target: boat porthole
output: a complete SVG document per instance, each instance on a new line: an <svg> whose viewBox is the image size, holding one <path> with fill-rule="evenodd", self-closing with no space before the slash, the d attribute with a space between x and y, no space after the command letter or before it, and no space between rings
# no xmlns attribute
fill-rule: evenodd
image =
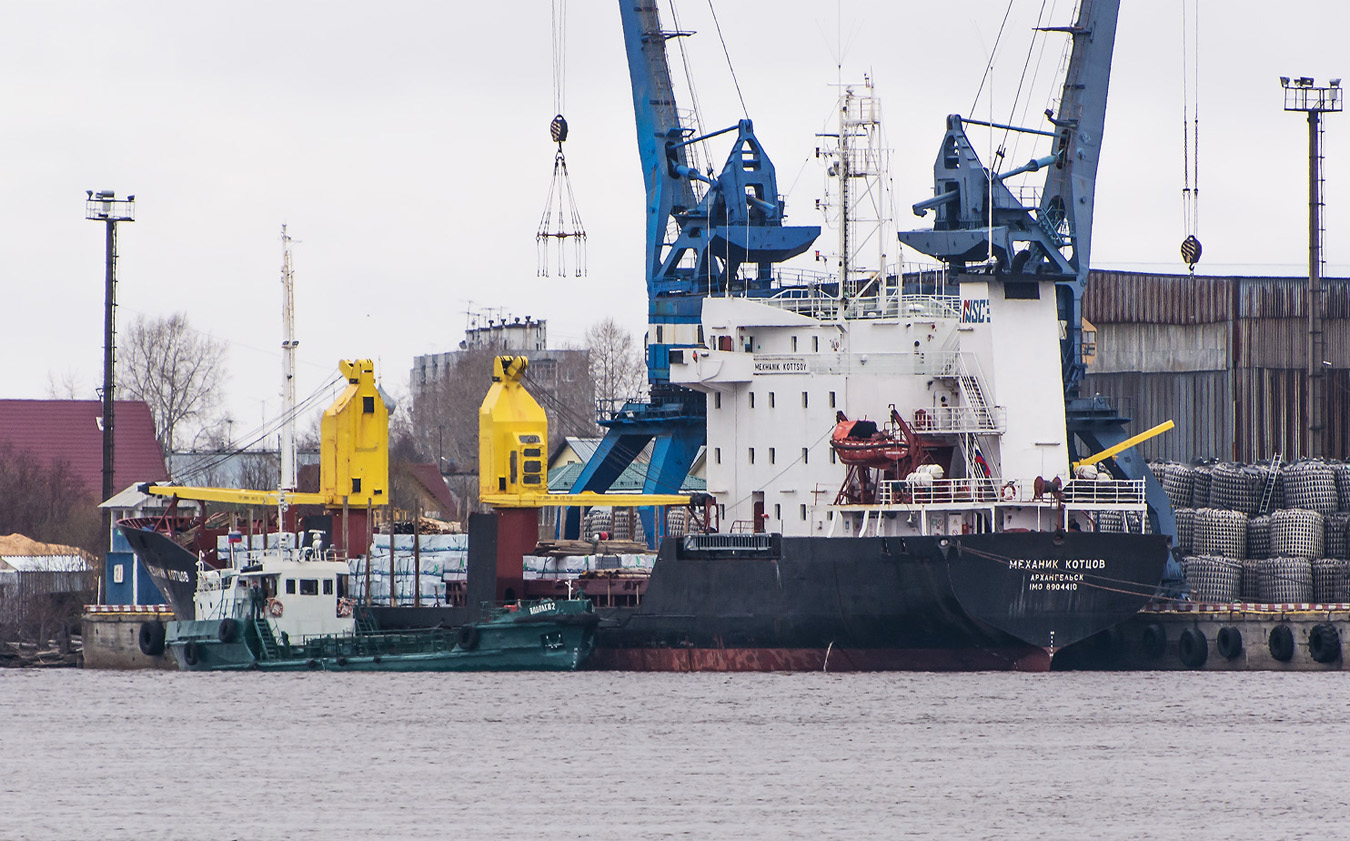
<svg viewBox="0 0 1350 841"><path fill-rule="evenodd" d="M1208 650L1208 642L1200 628L1187 628L1181 634L1178 643L1178 654L1183 664L1192 669L1201 668L1207 660Z"/></svg>
<svg viewBox="0 0 1350 841"><path fill-rule="evenodd" d="M1165 652L1166 646L1166 631L1161 625L1154 623L1145 627L1141 638L1141 644L1144 654L1151 659L1161 658Z"/></svg>
<svg viewBox="0 0 1350 841"><path fill-rule="evenodd" d="M1280 662L1288 662L1293 658L1294 650L1294 641L1292 632L1288 624L1281 624L1273 629L1270 633L1268 641L1268 646L1270 654L1274 659Z"/></svg>
<svg viewBox="0 0 1350 841"><path fill-rule="evenodd" d="M1332 663L1341 657L1342 651L1342 645L1339 633L1335 626L1329 623L1319 623L1312 628L1309 635L1309 644L1310 654L1316 662L1324 664Z"/></svg>
<svg viewBox="0 0 1350 841"><path fill-rule="evenodd" d="M1219 629L1216 641L1216 647L1219 654L1227 660L1233 660L1242 654L1243 646L1241 632L1235 626L1225 626Z"/></svg>

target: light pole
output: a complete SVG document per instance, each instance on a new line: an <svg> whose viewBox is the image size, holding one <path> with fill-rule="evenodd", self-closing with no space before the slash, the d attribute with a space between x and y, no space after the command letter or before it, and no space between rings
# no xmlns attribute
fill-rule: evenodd
<svg viewBox="0 0 1350 841"><path fill-rule="evenodd" d="M86 219L105 222L106 229L105 262L105 312L103 386L101 391L102 405L102 502L111 498L116 491L114 484L114 412L116 331L115 326L116 286L116 223L134 221L134 195L129 195L123 200L116 199L114 191L104 190L98 192L86 191ZM110 516L105 509L104 520Z"/></svg>
<svg viewBox="0 0 1350 841"><path fill-rule="evenodd" d="M1324 364L1325 338L1322 322L1324 305L1321 279L1324 230L1321 211L1324 204L1321 143L1323 130L1321 114L1342 111L1341 79L1331 79L1328 86L1318 86L1311 77L1281 77L1285 111L1306 112L1309 132L1309 271L1305 302L1308 324L1307 356L1306 451L1309 456L1328 456L1326 436L1327 419Z"/></svg>

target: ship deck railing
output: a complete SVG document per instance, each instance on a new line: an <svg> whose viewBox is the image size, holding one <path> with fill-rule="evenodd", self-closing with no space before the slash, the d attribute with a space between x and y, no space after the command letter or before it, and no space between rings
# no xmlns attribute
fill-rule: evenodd
<svg viewBox="0 0 1350 841"><path fill-rule="evenodd" d="M958 319L960 314L960 298L955 296L885 294L855 297L845 301L834 295L808 287L786 289L776 295L760 300L764 303L780 309L824 320L836 319L843 315L851 319L913 318L923 320Z"/></svg>
<svg viewBox="0 0 1350 841"><path fill-rule="evenodd" d="M956 507L984 507L993 505L1062 507L1072 510L1117 509L1130 510L1145 510L1144 480L1071 480L1058 495L1047 489L1037 494L1033 483L995 478L962 477L919 481L901 480L885 480L878 484L876 507L906 510L931 506Z"/></svg>
<svg viewBox="0 0 1350 841"><path fill-rule="evenodd" d="M960 434L969 433L980 434L1003 433L1007 425L1007 413L1005 408L1000 406L940 406L915 410L909 423L916 432L940 434Z"/></svg>

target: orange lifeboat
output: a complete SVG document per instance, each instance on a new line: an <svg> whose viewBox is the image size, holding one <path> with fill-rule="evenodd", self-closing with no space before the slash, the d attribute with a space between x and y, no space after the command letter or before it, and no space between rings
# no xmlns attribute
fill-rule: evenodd
<svg viewBox="0 0 1350 841"><path fill-rule="evenodd" d="M893 468L897 463L908 458L910 454L910 444L894 435L879 429L875 422L868 420L849 420L841 414L831 435L831 446L844 464L880 469Z"/></svg>

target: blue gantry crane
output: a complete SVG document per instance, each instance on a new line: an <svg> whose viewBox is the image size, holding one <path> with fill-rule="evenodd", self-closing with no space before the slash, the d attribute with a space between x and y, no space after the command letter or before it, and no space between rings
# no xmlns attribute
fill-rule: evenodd
<svg viewBox="0 0 1350 841"><path fill-rule="evenodd" d="M748 119L702 135L682 120L674 95L666 49L667 40L689 34L664 30L653 0L620 0L619 5L632 90L637 139L646 193L645 270L649 312L646 352L650 397L644 402L630 402L601 423L608 431L573 485L572 492L605 491L651 442L652 446L643 493L677 493L706 438L705 396L669 383L670 354L703 344L699 326L703 298L723 294L766 296L780 291L773 265L805 252L821 232L818 226L786 226L784 202L779 196L775 169ZM720 171L699 172L691 151L696 144L722 137L732 140L730 153ZM652 511L642 514L648 537L655 535ZM576 536L575 512L567 528L570 535Z"/></svg>

